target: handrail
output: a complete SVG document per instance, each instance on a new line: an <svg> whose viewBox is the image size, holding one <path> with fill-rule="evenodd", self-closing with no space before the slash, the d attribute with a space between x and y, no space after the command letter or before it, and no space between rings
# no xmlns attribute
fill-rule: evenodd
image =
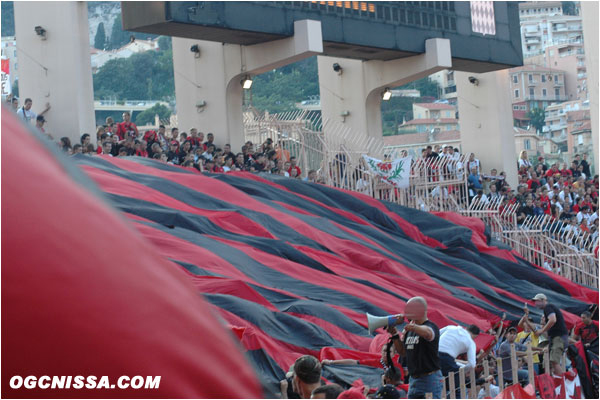
<svg viewBox="0 0 600 400"><path fill-rule="evenodd" d="M509 201L503 197L497 196L483 200L476 196L471 199L467 185L466 156L417 159L412 161L408 188L403 189L397 188L382 181L379 176L373 175L364 162L362 154L383 160L386 156L383 141L351 130L341 123L329 120L322 120L319 114L306 110L299 110L276 114L260 114L254 111L244 113L244 126L246 139L257 145L265 142L269 137L284 156L295 156L305 176L309 170L317 171L320 183L362 193L378 199L425 211L452 211L467 216L480 218L490 229L492 237L510 246L528 262L555 272L577 283L598 288L598 259L593 255L595 243L591 235L570 224L556 220L547 215L526 217L522 224L517 223L518 203ZM388 157L395 158L397 154L393 153Z"/></svg>

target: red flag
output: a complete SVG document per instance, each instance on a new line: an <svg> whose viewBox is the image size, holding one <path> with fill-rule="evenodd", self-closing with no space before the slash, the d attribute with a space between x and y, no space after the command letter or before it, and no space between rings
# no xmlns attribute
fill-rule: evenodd
<svg viewBox="0 0 600 400"><path fill-rule="evenodd" d="M543 374L541 375L536 375L535 378L536 388L539 390L541 398L546 399L556 399L555 390L555 386L554 379L548 374Z"/></svg>
<svg viewBox="0 0 600 400"><path fill-rule="evenodd" d="M10 60L8 59L2 59L1 62L1 71L6 74L10 74Z"/></svg>
<svg viewBox="0 0 600 400"><path fill-rule="evenodd" d="M523 389L519 383L510 386L504 389L499 395L494 398L496 399L535 399L536 397L532 395Z"/></svg>

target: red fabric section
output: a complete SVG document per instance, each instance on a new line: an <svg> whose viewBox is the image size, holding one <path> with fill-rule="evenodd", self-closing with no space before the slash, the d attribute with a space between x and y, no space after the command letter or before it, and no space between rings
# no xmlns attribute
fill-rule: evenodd
<svg viewBox="0 0 600 400"><path fill-rule="evenodd" d="M433 238L428 237L421 233L417 227L411 224L396 214L387 210L383 204L369 196L359 193L337 188L335 189L358 198L368 205L378 209L384 213L398 224L408 236L420 243L424 244L431 247L447 248L443 244ZM308 197L297 194L296 195L337 213L356 222L362 221L363 225L367 223L350 213L328 206ZM265 183L283 190L288 191L287 188L246 172L235 172L232 174Z"/></svg>
<svg viewBox="0 0 600 400"><path fill-rule="evenodd" d="M535 377L535 385L540 394L541 399L556 399L554 379L550 375L546 373L547 374L537 375Z"/></svg>
<svg viewBox="0 0 600 400"><path fill-rule="evenodd" d="M123 218L73 181L40 142L27 132L13 114L2 109L2 150L2 168L10 173L2 175L2 393L4 397L83 398L172 398L261 397L262 393L252 370L230 336L179 268L159 256L152 247L124 222ZM161 376L159 389L94 390L10 389L9 380L13 375L26 376L61 375L108 376L113 384L122 375ZM236 374L230 374L232 365L236 365Z"/></svg>
<svg viewBox="0 0 600 400"><path fill-rule="evenodd" d="M535 395L532 395L522 388L520 384L517 383L507 387L497 396L496 395L495 399L536 399Z"/></svg>
<svg viewBox="0 0 600 400"><path fill-rule="evenodd" d="M86 172L105 192L143 200L174 209L207 217L214 223L219 226L228 231L244 235L264 237L274 239L273 235L261 226L252 220L236 212L207 210L202 209L190 206L167 195L142 184L115 175L101 170L84 166L83 168Z"/></svg>
<svg viewBox="0 0 600 400"><path fill-rule="evenodd" d="M341 342L349 345L349 346L358 350L367 350L371 340L370 338L353 334L323 319L310 315L291 312L287 312L287 314L292 315L321 327L333 338Z"/></svg>
<svg viewBox="0 0 600 400"><path fill-rule="evenodd" d="M382 367L380 360L381 360L381 353L374 353L359 351L348 349L342 349L330 347L325 347L321 349L318 357L321 362L326 359L333 360L351 359L359 361L361 365L366 365L378 368Z"/></svg>
<svg viewBox="0 0 600 400"><path fill-rule="evenodd" d="M477 349L477 353L479 353L479 351L483 350L484 352L490 349L493 345L495 341L495 337L496 336L481 332L474 340L475 344L476 342Z"/></svg>

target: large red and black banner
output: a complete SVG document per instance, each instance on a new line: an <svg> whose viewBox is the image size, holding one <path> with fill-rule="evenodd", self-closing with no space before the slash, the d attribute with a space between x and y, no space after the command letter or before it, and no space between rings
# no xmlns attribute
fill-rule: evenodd
<svg viewBox="0 0 600 400"><path fill-rule="evenodd" d="M441 327L451 324L475 324L486 331L506 313L510 321L520 319L524 303L541 291L562 310L570 328L590 303L598 304L598 289L579 286L523 260L514 251L492 240L481 221L450 213L432 214L383 202L352 192L275 175L242 173L206 174L140 157L122 158L79 155L60 162L74 168L79 176L72 185L94 204L108 205L114 214L107 218L90 208L75 208L66 200L71 194L55 184L53 207L72 207L53 214L58 225L62 214L80 212L104 227L97 245L119 269L127 270L129 259L120 252L123 245L139 257L148 256L185 281L205 302L177 303L187 314L204 313L207 306L238 339L251 364L267 389L276 392L278 384L298 356L308 353L318 357L324 347L330 349L326 354L360 355L372 361L369 348L374 336L368 335L365 314L383 315L402 312L407 299L417 295L427 298L430 318ZM381 371L373 361L366 365L323 367L326 379L348 384L359 378L372 387L379 384ZM164 309L146 313L142 303L154 301L152 296L180 296L166 283L163 290L135 300L144 318L162 320ZM4 356L4 338L14 332L5 326L5 273L5 237L12 234L2 226L3 255L3 367L12 361ZM19 145L20 141L6 143L3 132L3 218L5 214L5 167L5 146ZM136 274L130 285L156 278L151 270ZM123 288L105 283L105 297L119 296ZM54 255L50 248L36 247L51 259ZM83 255L86 264L97 261L94 254ZM539 320L542 311L530 307L532 316ZM83 188L85 179L101 190ZM17 208L13 211L27 216L31 209ZM78 226L69 226L71 236L78 236ZM197 341L207 342L202 331L197 331ZM64 181L74 174L67 171L58 177ZM28 158L25 163L37 164L36 158ZM123 225L135 228L124 231L117 229ZM40 179L59 179L49 174ZM177 368L176 364L167 364L164 368ZM111 346L109 337L102 345ZM70 251L78 251L74 242Z"/></svg>

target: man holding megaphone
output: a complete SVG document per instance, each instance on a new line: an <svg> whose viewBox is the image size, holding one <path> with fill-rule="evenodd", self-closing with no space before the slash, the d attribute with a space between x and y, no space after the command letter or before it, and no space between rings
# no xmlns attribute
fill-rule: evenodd
<svg viewBox="0 0 600 400"><path fill-rule="evenodd" d="M426 398L426 393L431 393L433 398L440 398L442 389L442 375L440 369L440 361L438 353L439 341L439 329L436 324L427 319L427 301L422 297L413 297L406 303L404 314L395 316L399 322L387 325L387 330L391 335L395 349L401 356L405 356L410 377L409 382L408 398ZM409 321L404 328L401 339L394 325L401 323L404 318Z"/></svg>

